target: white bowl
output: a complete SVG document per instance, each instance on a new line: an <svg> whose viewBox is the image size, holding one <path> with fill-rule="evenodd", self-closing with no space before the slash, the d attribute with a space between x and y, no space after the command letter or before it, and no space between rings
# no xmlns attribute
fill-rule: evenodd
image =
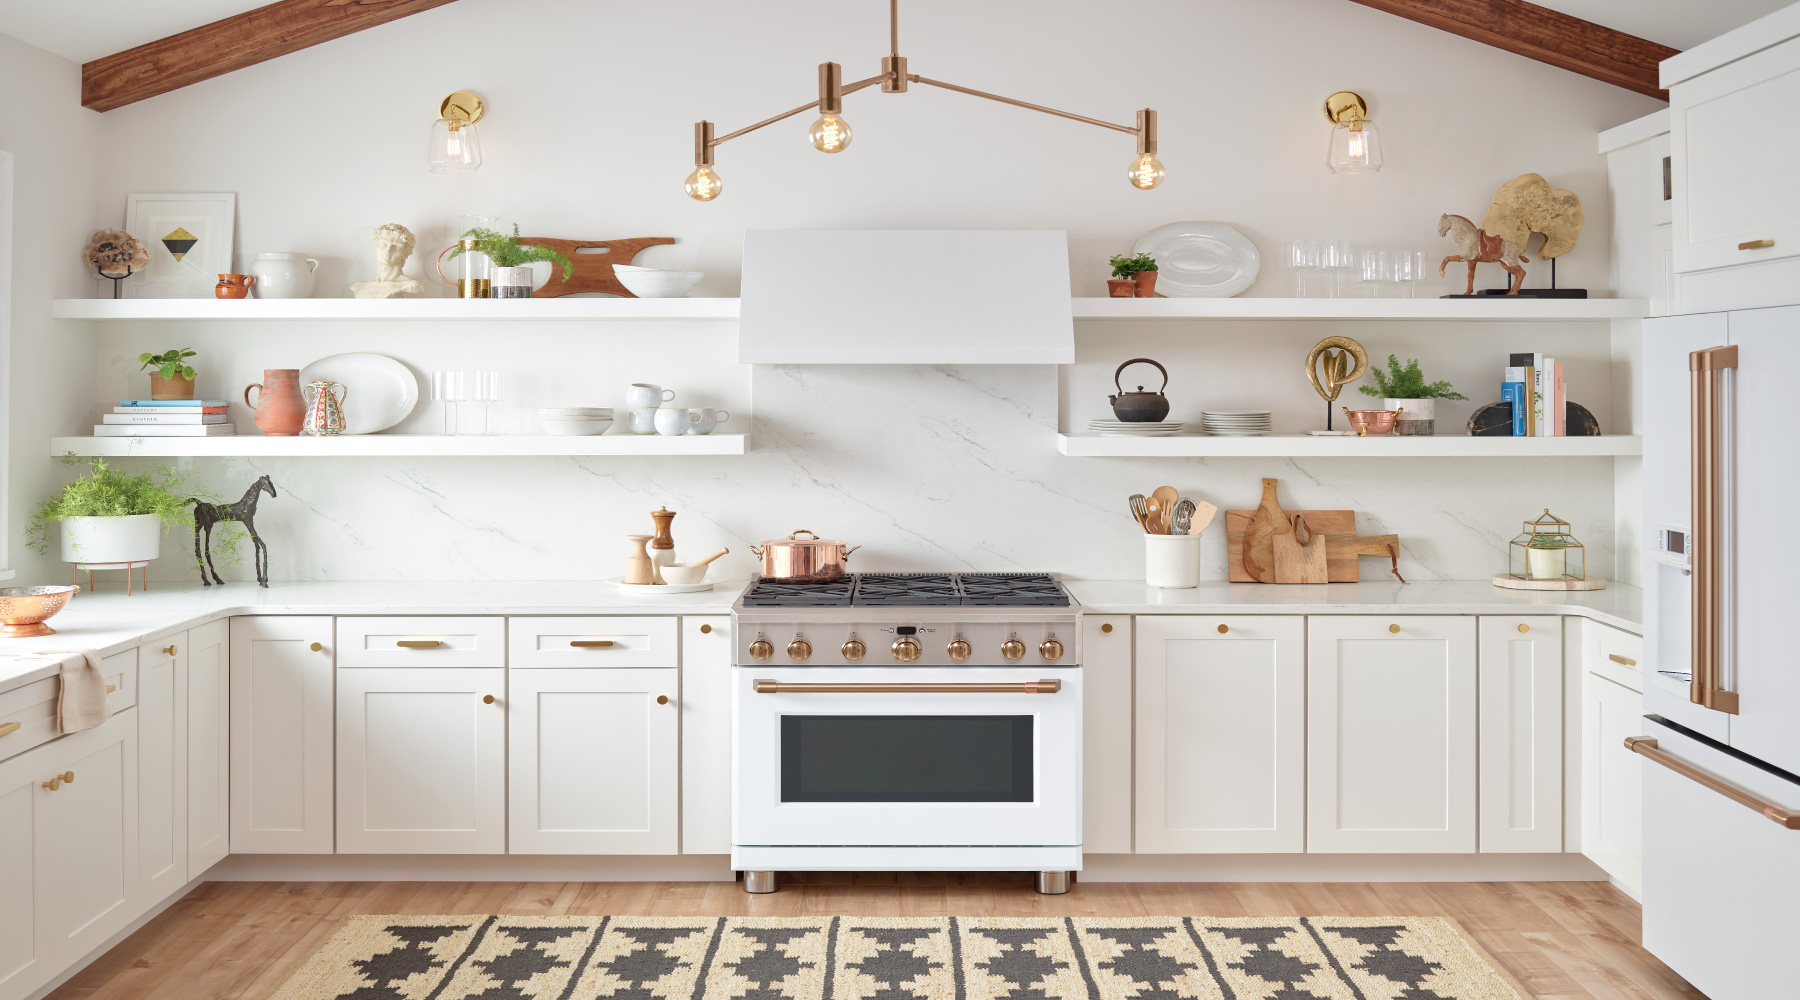
<svg viewBox="0 0 1800 1000"><path fill-rule="evenodd" d="M560 436L590 436L603 434L611 427L612 419L584 418L566 418L562 419L542 419L538 422L548 434Z"/></svg>
<svg viewBox="0 0 1800 1000"><path fill-rule="evenodd" d="M540 407L537 412L539 417L543 419L570 419L574 418L611 419L613 415L613 409L606 407Z"/></svg>
<svg viewBox="0 0 1800 1000"><path fill-rule="evenodd" d="M625 269L615 265L614 272L620 283L638 297L651 298L681 297L692 291L704 276L704 272Z"/></svg>
<svg viewBox="0 0 1800 1000"><path fill-rule="evenodd" d="M702 582L710 565L698 565L668 564L661 567L660 571L666 583L679 585L694 584Z"/></svg>

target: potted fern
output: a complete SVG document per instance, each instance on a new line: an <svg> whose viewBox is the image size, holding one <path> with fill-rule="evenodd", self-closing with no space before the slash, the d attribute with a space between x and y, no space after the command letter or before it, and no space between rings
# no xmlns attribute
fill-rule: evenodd
<svg viewBox="0 0 1800 1000"><path fill-rule="evenodd" d="M485 254L495 267L491 298L530 298L534 285L531 263L543 262L563 267L563 282L572 276L572 263L563 255L549 248L525 245L519 242L519 230L515 223L511 235L484 228L472 228L462 233L462 239L474 242L468 249ZM465 252L465 246L460 242L448 256L453 259Z"/></svg>
<svg viewBox="0 0 1800 1000"><path fill-rule="evenodd" d="M1369 372L1376 385L1361 385L1358 390L1366 395L1384 399L1384 409L1402 411L1395 426L1398 435L1428 436L1435 433L1435 400L1440 399L1465 401L1467 397L1455 391L1448 381L1426 382L1417 359L1410 359L1403 368L1394 354L1389 355L1386 374L1372 365Z"/></svg>
<svg viewBox="0 0 1800 1000"><path fill-rule="evenodd" d="M72 456L63 459L67 464L91 464L89 473L64 486L55 497L41 502L27 523L27 542L36 552L47 552L52 525L60 525L60 558L80 567L137 568L160 555L160 540L169 528L191 524L190 492L185 476L171 468L159 467L134 475L120 471L101 457L86 463Z"/></svg>

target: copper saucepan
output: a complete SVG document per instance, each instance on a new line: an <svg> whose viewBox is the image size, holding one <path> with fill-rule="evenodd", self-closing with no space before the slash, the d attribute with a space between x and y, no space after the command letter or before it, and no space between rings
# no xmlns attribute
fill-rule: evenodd
<svg viewBox="0 0 1800 1000"><path fill-rule="evenodd" d="M774 582L830 582L843 579L846 575L845 564L850 554L861 546L846 547L844 541L822 539L809 530L801 529L792 533L784 540L772 540L749 546L752 553L762 560L762 578Z"/></svg>

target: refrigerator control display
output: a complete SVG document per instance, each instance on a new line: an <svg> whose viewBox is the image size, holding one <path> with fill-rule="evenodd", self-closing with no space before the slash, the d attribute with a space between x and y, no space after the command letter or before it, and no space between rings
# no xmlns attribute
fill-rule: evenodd
<svg viewBox="0 0 1800 1000"><path fill-rule="evenodd" d="M1691 567L1691 536L1687 529L1658 524L1656 531L1656 538L1654 552L1655 557L1659 562L1686 570Z"/></svg>

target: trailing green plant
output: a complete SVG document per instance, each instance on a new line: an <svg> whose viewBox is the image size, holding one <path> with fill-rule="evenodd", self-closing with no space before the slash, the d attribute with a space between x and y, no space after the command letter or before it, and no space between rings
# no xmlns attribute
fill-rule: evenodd
<svg viewBox="0 0 1800 1000"><path fill-rule="evenodd" d="M475 246L466 249L459 243L448 256L453 259L468 250L483 253L498 267L517 267L536 262L547 262L560 265L564 272L562 280L566 282L572 275L572 263L563 255L549 248L527 245L519 243L519 230L516 223L511 235L480 227L469 229L462 234L462 240L474 240Z"/></svg>
<svg viewBox="0 0 1800 1000"><path fill-rule="evenodd" d="M1390 353L1386 375L1378 368L1371 366L1370 373L1376 384L1359 386L1359 391L1366 395L1379 398L1467 400L1466 396L1456 392L1448 381L1426 383L1417 359L1410 359L1403 368L1395 355Z"/></svg>
<svg viewBox="0 0 1800 1000"><path fill-rule="evenodd" d="M1130 279L1140 272L1154 272L1159 270L1156 260L1147 252L1113 255L1109 260L1112 276L1116 279Z"/></svg>
<svg viewBox="0 0 1800 1000"><path fill-rule="evenodd" d="M179 377L192 381L195 375L195 368L185 364L187 358L197 356L197 352L186 348L170 350L160 354L140 353L140 371L154 366L162 378L168 380Z"/></svg>
<svg viewBox="0 0 1800 1000"><path fill-rule="evenodd" d="M119 517L149 514L158 515L166 538L172 528L192 528L192 499L219 502L218 494L192 486L193 475L167 466L151 466L139 474L125 473L104 458L83 459L70 453L61 459L67 465L88 465L92 470L64 486L56 496L39 504L27 522L26 543L40 554L48 552L53 525L72 517ZM238 560L236 542L243 533L237 524L222 524L214 555L222 554L229 564Z"/></svg>

